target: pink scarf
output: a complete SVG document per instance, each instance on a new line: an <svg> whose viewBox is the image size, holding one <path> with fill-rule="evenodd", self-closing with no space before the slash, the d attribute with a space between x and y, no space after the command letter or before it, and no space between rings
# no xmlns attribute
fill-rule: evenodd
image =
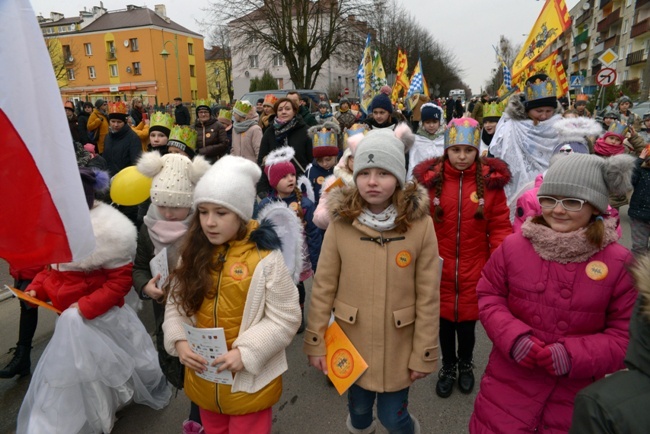
<svg viewBox="0 0 650 434"><path fill-rule="evenodd" d="M625 146L621 143L620 145L613 145L606 143L603 138L598 138L595 143L594 148L595 153L599 155L609 157L609 156L618 155L622 153L626 150Z"/></svg>

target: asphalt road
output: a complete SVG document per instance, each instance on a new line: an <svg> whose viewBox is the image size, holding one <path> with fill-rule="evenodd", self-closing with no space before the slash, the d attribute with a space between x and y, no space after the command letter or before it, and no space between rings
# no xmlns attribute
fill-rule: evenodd
<svg viewBox="0 0 650 434"><path fill-rule="evenodd" d="M274 406L273 434L331 434L346 433L345 420L347 413L345 396L340 396L319 371L308 367L306 357L301 351L302 340L299 334L287 350L289 369L283 376L284 389L280 402ZM466 433L477 390L469 395L462 395L457 388L449 399L441 399L435 393L436 374L418 381L411 387L409 409L420 421L423 433ZM189 402L181 390L172 399L168 407L158 412L141 405L130 405L117 414L118 419L112 432L118 434L158 433L163 434L180 433L182 423L187 417L189 410ZM24 395L28 387L30 376L20 379L0 380L0 434L15 433L15 421ZM18 332L19 305L16 299L0 300L0 366L4 366L12 358L8 351L16 343ZM56 315L48 311L41 311L32 354L32 371L52 334ZM492 346L479 323L477 327L477 338L475 350L475 371L478 385L480 376L484 369ZM621 211L623 230L622 244L630 248L629 223L626 206ZM148 330L153 330L152 307L146 304L139 314ZM12 284L6 264L0 260L0 284ZM387 432L380 427L379 434Z"/></svg>

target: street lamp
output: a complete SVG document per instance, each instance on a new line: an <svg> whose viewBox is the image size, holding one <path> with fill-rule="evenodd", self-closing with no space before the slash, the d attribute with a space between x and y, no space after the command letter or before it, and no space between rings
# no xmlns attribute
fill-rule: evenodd
<svg viewBox="0 0 650 434"><path fill-rule="evenodd" d="M181 77L180 72L180 64L178 52L178 35L174 35L174 40L168 40L163 42L163 48L160 54L163 58L165 63L165 72L167 91L167 99L169 102L169 94L168 81L166 61L170 53L165 49L166 43L172 43L174 46L174 53L176 58L177 68L177 73L179 93L179 97L182 99Z"/></svg>

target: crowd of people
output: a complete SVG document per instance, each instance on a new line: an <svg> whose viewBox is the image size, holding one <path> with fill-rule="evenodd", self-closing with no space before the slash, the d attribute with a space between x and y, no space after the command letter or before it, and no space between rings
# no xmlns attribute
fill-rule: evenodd
<svg viewBox="0 0 650 434"><path fill-rule="evenodd" d="M390 434L429 432L408 409L410 385L437 371L435 393L444 400L457 389L468 396L476 387L474 356L476 322L480 321L493 345L468 424L470 433L551 432L644 432L650 425L643 398L650 392L650 295L648 245L650 238L650 112L639 119L625 95L599 119L592 118L583 95L570 108L564 109L556 95L556 82L542 73L528 78L524 91L502 101L484 94L466 108L460 100L439 101L417 94L406 102L392 101L387 86L374 97L366 115L344 97L333 114L329 101L320 101L312 114L309 101L294 91L281 99L271 94L257 101L237 100L230 110L197 101L193 126L188 108L177 97L174 112L145 110L141 100L83 103L78 114L71 101L64 104L97 244L93 254L79 262L11 270L16 287L62 311L53 336L35 369L17 420L17 433L110 433L118 409L132 401L160 410L168 404L173 388L183 389L191 402L183 433L271 433L272 409L282 395L282 376L288 369L285 350L298 334L310 365L328 375L326 330L335 320L369 366L348 390L347 428L351 434L374 434L380 423ZM30 354L38 317L36 306L21 300L19 336L14 357L0 373L0 379L31 374ZM106 192L111 178L132 167L152 181L148 199L139 204L112 203ZM224 330L227 352L209 359L195 351L188 339L188 327ZM153 309L155 326L153 342L136 314L138 304L144 302ZM620 226L619 208L629 202L630 228ZM151 261L162 256L170 276L152 270ZM622 232L631 230L632 253L618 242ZM214 381L211 372L228 373L229 381ZM314 280L309 298L305 281Z"/></svg>

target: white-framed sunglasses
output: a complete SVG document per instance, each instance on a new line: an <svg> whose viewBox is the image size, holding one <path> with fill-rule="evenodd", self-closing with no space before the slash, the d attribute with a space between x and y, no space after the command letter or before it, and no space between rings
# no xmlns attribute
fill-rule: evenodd
<svg viewBox="0 0 650 434"><path fill-rule="evenodd" d="M563 208L568 211L580 211L586 201L581 199L573 198L569 198L559 199L549 196L539 196L538 200L541 207L547 209L552 209L556 207L559 202Z"/></svg>

